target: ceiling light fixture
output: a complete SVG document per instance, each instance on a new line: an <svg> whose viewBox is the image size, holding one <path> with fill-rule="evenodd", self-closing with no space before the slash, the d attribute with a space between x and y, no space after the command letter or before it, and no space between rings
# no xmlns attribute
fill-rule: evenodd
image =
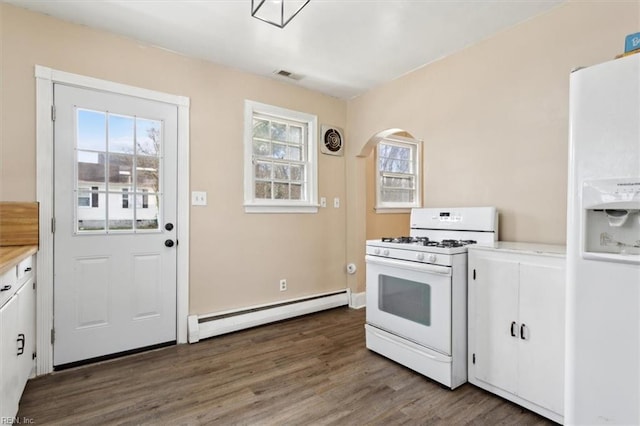
<svg viewBox="0 0 640 426"><path fill-rule="evenodd" d="M251 16L282 29L308 4L310 0L251 0Z"/></svg>

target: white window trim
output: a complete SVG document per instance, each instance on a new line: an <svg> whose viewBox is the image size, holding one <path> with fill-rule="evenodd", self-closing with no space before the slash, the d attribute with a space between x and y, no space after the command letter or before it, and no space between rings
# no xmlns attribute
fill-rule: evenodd
<svg viewBox="0 0 640 426"><path fill-rule="evenodd" d="M318 181L317 172L318 168L317 143L317 116L249 100L245 100L244 115L244 205L245 213L318 213ZM277 202L270 200L258 200L254 198L253 179L253 119L254 113L260 113L285 119L303 122L307 124L307 136L308 160L310 165L307 178L307 182L309 201L284 200Z"/></svg>
<svg viewBox="0 0 640 426"><path fill-rule="evenodd" d="M376 199L375 212L381 214L388 214L409 213L412 208L417 208L422 207L422 140L415 139L398 136L392 136L382 139L375 148L374 168L376 191ZM411 145L415 146L416 164L416 188L415 201L412 203L402 203L380 202L380 194L381 188L379 174L379 152L378 148L380 143L386 142L395 143L406 145Z"/></svg>
<svg viewBox="0 0 640 426"><path fill-rule="evenodd" d="M36 376L53 372L53 347L50 338L53 327L53 159L53 129L52 112L54 83L62 83L169 103L177 106L178 114L178 165L177 218L179 225L177 229L177 238L180 242L177 252L177 302L176 323L178 343L187 343L187 321L189 305L189 237L190 233L189 152L189 98L66 72L35 64L36 106L36 151L37 173L37 198L40 207L39 222L39 250L37 254L36 278L38 285L37 297L36 334L38 353L36 360Z"/></svg>

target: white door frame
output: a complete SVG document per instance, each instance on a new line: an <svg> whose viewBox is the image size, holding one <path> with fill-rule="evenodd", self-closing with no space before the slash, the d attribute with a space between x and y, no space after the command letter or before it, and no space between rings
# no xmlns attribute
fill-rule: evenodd
<svg viewBox="0 0 640 426"><path fill-rule="evenodd" d="M37 331L37 348L36 375L42 375L53 371L53 348L51 336L53 327L53 201L54 194L53 181L53 129L52 112L54 83L60 83L173 104L178 108L178 130L177 237L179 243L177 247L177 343L187 343L187 323L189 304L189 212L190 205L189 189L189 98L136 87L70 73L36 65L35 69L36 89L36 133L37 199L40 207L39 218L39 247L36 272L37 286Z"/></svg>

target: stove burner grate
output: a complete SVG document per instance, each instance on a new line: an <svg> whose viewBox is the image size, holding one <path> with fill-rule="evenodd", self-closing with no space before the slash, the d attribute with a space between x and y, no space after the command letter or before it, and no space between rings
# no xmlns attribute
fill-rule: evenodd
<svg viewBox="0 0 640 426"><path fill-rule="evenodd" d="M440 241L431 240L427 237L412 237L403 236L399 237L383 237L380 241L402 244L413 244L431 247L446 248L455 248L477 243L475 240L461 240L447 239Z"/></svg>

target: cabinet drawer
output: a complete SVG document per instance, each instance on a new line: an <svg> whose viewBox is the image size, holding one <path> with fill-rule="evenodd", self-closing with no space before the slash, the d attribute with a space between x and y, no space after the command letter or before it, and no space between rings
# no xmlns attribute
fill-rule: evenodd
<svg viewBox="0 0 640 426"><path fill-rule="evenodd" d="M17 267L15 266L4 272L0 277L0 307L6 303L17 290L18 285L17 272Z"/></svg>
<svg viewBox="0 0 640 426"><path fill-rule="evenodd" d="M17 266L17 277L18 281L22 281L25 278L33 274L33 257L29 255L29 257L21 261Z"/></svg>

